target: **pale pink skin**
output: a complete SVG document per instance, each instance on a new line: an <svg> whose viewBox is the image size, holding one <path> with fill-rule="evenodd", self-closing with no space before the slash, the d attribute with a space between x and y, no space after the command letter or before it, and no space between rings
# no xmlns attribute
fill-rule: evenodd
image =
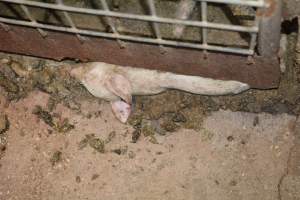
<svg viewBox="0 0 300 200"><path fill-rule="evenodd" d="M236 94L248 89L249 85L236 81L229 81L217 80L195 76L180 75L167 72L161 72L153 70L142 69L136 68L119 66L111 64L98 62L81 64L80 64L71 68L71 75L80 80L90 93L94 96L105 100L111 102L112 110L117 118L124 123L127 121L131 112L132 95L151 95L160 93L168 89L177 89L196 94L211 95L215 95Z"/></svg>
<svg viewBox="0 0 300 200"><path fill-rule="evenodd" d="M196 4L197 3L193 0L181 0L178 6L176 13L176 18L179 19L185 20L189 18L193 11ZM174 30L173 33L176 38L181 38L183 34L185 27L184 25L176 25Z"/></svg>
<svg viewBox="0 0 300 200"><path fill-rule="evenodd" d="M117 119L119 119L122 123L126 123L130 115L131 111L131 105L121 100L117 101L111 102L112 110Z"/></svg>
<svg viewBox="0 0 300 200"><path fill-rule="evenodd" d="M113 112L117 119L125 124L129 117L131 112L132 94L132 89L131 84L127 78L123 74L115 72L113 67L107 68L106 70L104 66L101 70L92 70L95 66L92 64L83 64L82 66L75 68L71 70L71 75L79 79L94 96L110 101Z"/></svg>

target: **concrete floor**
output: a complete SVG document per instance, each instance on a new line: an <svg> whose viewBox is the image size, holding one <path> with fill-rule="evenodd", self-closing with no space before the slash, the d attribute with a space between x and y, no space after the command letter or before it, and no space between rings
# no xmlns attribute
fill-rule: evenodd
<svg viewBox="0 0 300 200"><path fill-rule="evenodd" d="M33 91L25 98L17 102L12 102L8 105L4 98L0 98L0 110L7 115L10 125L8 130L4 133L7 137L7 144L6 149L0 160L0 199L7 200L20 199L24 200L47 199L51 200L86 199L92 200L101 199L129 199L173 199L215 199L230 200L234 199L253 200L267 199L292 200L300 199L300 121L297 117L285 114L273 115L263 113L255 114L220 110L205 118L201 129L197 131L184 129L164 135L156 135L157 144L152 143L148 137L141 136L136 143L132 143L132 127L118 122L111 113L109 104L92 99L80 101L81 107L81 112L75 112L60 104L52 112L59 122L66 118L75 128L65 133L61 133L38 118L33 112L37 105L46 108L48 103L49 95L39 91ZM87 144L83 142L87 134L95 134L94 138L98 138L105 143L104 149L100 149L91 143Z"/></svg>

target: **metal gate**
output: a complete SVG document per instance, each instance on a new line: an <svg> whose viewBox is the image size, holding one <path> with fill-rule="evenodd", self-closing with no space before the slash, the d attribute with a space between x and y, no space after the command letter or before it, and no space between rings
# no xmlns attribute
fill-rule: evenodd
<svg viewBox="0 0 300 200"><path fill-rule="evenodd" d="M269 64L278 66L275 58L279 47L281 4L281 0L186 0L170 1L175 5L174 12L184 3L192 3L191 13L181 18L164 16L163 11L170 8L161 6L158 2L165 2L157 0L143 0L147 10L142 13L133 13L115 9L113 0L98 0L93 6L87 5L85 1L81 4L66 0L43 1L31 0L0 0L0 21L3 29L6 33L10 32L12 26L22 32L19 26L34 28L46 41L56 31L74 34L82 45L90 42L88 36L106 38L114 40L127 55L132 47L130 42L143 44L147 43L153 46L140 46L147 49L146 54L159 50L162 55L154 56L154 59L159 59L164 65L163 59L174 53L174 49L168 47L183 48L183 52L189 53L203 57L202 61L197 60L198 65L205 64L212 66L217 65L212 59L216 59L222 62L228 61L233 69L238 69L238 65L243 66L249 65L249 56L253 59L250 64L258 73L269 73L264 76L278 76L276 67L268 68ZM232 8L237 8L245 12L244 14L249 19L246 25L235 24L231 21L227 22L214 22L209 20L210 12L209 6L237 6ZM130 20L137 24L147 23L152 29L152 34L138 34L134 32L120 30L118 20ZM199 38L172 37L172 33L164 34L167 30L172 30L179 26L190 28L195 28L199 30ZM108 26L101 30L97 26L91 27L85 27L77 24L78 18L97 17L102 20ZM210 35L213 30L225 33L225 38L231 39L231 44L215 44L214 40L222 37L215 33L213 40L209 41ZM49 14L49 10L53 13L57 12L58 22L51 22L41 19L41 15ZM247 36L242 46L235 40L231 33L235 33ZM197 74L218 78L217 71L213 75L215 69L207 69L213 72L201 71ZM34 53L27 47L27 54L53 58L45 53ZM110 61L117 64L132 64L124 59L121 54L117 61ZM276 86L278 77L263 86L257 86L266 88ZM23 33L23 37L37 37L31 28L28 33ZM200 17L196 20L189 17L198 9ZM53 51L59 51L63 57L81 57L77 55L64 56L62 51L53 49ZM158 61L153 63L154 68L161 69ZM232 71L230 77L224 73L221 78L226 79L232 78ZM13 37L2 34L3 38L9 40ZM59 36L55 42L65 42L66 38L58 40ZM103 40L99 48L106 47ZM188 70L183 69L178 73L183 73ZM88 60L95 60L87 55ZM150 56L140 55L146 59ZM240 71L249 69L241 67ZM132 66L140 65L139 61ZM135 54L139 55L135 46ZM260 65L266 69L258 69ZM146 65L144 60L141 67ZM25 46L21 53L25 53ZM21 43L27 43L23 39ZM184 59L190 59L187 55ZM169 62L166 66L172 66ZM233 77L239 81L239 77ZM113 56L106 53L108 57ZM180 56L179 52L174 54ZM7 47L2 49L7 51ZM109 58L101 60L107 61ZM59 48L53 46L50 48Z"/></svg>

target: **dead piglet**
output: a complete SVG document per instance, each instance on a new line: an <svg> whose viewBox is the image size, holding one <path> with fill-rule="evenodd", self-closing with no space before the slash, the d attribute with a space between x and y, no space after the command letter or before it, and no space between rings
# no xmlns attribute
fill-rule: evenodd
<svg viewBox="0 0 300 200"><path fill-rule="evenodd" d="M94 62L92 63L80 64L74 67L71 71L71 75L78 79L87 89L91 94L110 102L115 115L121 122L125 123L130 115L132 100L132 95L151 95L160 93L168 89L176 89L196 94L209 95L217 95L236 94L248 89L249 87L247 84L236 81L230 81L217 80L196 76L180 75L172 73L138 68L124 67L106 63L98 62Z"/></svg>

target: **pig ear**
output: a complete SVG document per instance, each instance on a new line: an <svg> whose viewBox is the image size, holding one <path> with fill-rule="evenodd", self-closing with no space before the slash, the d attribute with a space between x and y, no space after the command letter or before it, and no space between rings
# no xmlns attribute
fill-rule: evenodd
<svg viewBox="0 0 300 200"><path fill-rule="evenodd" d="M130 115L131 111L131 106L127 103L121 100L119 100L117 101L111 102L112 110L117 119L121 121L122 123L126 123L126 122Z"/></svg>
<svg viewBox="0 0 300 200"><path fill-rule="evenodd" d="M132 95L132 90L131 85L128 79L124 76L120 74L113 74L110 78L106 80L105 85L109 91L110 90L113 93L121 98L129 104L133 103L132 102L132 98L131 93Z"/></svg>

